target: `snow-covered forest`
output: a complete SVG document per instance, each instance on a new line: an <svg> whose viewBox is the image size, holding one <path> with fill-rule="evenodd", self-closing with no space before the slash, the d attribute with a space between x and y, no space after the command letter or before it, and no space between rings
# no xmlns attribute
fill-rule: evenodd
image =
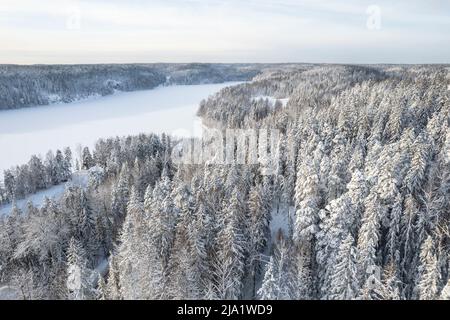
<svg viewBox="0 0 450 320"><path fill-rule="evenodd" d="M172 153L181 142L168 135L147 134L100 139L92 150L86 147L78 159L70 149L48 153L44 160L34 156L28 163L6 171L0 190L0 201L13 203L11 213L0 218L0 290L21 299L425 299L450 299L450 68L444 65L369 65L299 65L222 66L228 70L206 79L201 70L187 77L182 66L163 66L173 71L171 76L151 67L156 76L141 83L133 67L115 66L112 70L124 78L121 89L150 88L165 82L186 83L253 79L245 83L223 89L200 104L198 114L209 127L217 129L273 129L278 131L276 171L266 174L260 164L214 163L176 163ZM0 88L1 105L19 107L36 104L49 104L48 93L57 94L64 101L102 92L104 85L103 77L112 78L107 66L81 68L79 73L100 71L100 76L89 76L88 84L75 72L74 87L65 88L66 81L53 80L51 67L32 66L38 80L21 81L21 72L2 66L0 77L9 84ZM40 208L31 203L22 211L13 202L27 195L66 182L66 188L60 199L46 199ZM82 170L88 177L85 185L71 183L72 172ZM46 98L40 95L46 87Z"/></svg>
<svg viewBox="0 0 450 320"><path fill-rule="evenodd" d="M129 135L136 135L140 133L165 133L177 136L187 136L192 134L202 121L196 114L199 104L202 100L224 88L241 82L237 81L211 84L181 85L164 85L153 89L128 92L118 92L109 96L88 98L80 101L1 111L0 124L0 150L8 150L8 157L0 157L0 173L17 165L27 163L33 155L38 155L44 163L47 150L63 150L67 147L71 148L74 154L74 158L79 158L82 147L87 146L92 149L99 138Z"/></svg>
<svg viewBox="0 0 450 320"><path fill-rule="evenodd" d="M30 66L12 65L0 65L0 110L75 101L92 97L110 95L117 91L131 91L151 89L161 85L184 84L219 83L223 82L249 80L263 69L271 65L251 64L209 64L191 63L189 64L121 64L87 65L34 65Z"/></svg>

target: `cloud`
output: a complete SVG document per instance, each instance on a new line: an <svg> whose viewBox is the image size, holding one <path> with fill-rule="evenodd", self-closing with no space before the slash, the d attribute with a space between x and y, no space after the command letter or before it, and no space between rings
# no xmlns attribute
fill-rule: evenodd
<svg viewBox="0 0 450 320"><path fill-rule="evenodd" d="M416 0L391 2L385 1L373 1L278 0L186 0L118 1L92 0L88 1L60 0L1 0L0 5L0 41L3 45L0 54L0 63L71 63L94 62L213 61L309 61L316 60L332 62L378 62L377 54L388 62L449 62L450 39L448 33L450 23L448 5L445 1L433 0L425 2ZM381 10L381 29L369 30L366 25L367 17L366 9L370 5L377 5Z"/></svg>

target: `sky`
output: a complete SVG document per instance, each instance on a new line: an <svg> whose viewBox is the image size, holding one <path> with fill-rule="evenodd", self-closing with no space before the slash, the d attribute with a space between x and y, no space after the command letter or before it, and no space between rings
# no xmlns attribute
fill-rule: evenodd
<svg viewBox="0 0 450 320"><path fill-rule="evenodd" d="M450 63L450 0L370 0L150 0L0 0L0 64L66 64L89 63L178 62L282 62L347 63Z"/></svg>

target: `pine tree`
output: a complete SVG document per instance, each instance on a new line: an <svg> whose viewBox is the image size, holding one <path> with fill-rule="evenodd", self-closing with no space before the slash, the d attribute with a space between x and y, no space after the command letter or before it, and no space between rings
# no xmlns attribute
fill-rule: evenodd
<svg viewBox="0 0 450 320"><path fill-rule="evenodd" d="M64 154L65 168L68 172L71 172L72 166L72 162L73 158L71 149L68 147L67 146L64 150Z"/></svg>
<svg viewBox="0 0 450 320"><path fill-rule="evenodd" d="M273 257L270 257L270 261L267 264L266 270L264 276L261 287L258 291L258 295L261 300L276 300L279 295L279 289L277 281L277 271L274 264Z"/></svg>
<svg viewBox="0 0 450 320"><path fill-rule="evenodd" d="M294 262L296 270L296 285L294 289L294 298L300 300L308 300L313 298L314 294L314 287L312 255L312 251L311 244L304 242L301 247L297 248L296 256L296 260Z"/></svg>
<svg viewBox="0 0 450 320"><path fill-rule="evenodd" d="M28 163L29 168L31 176L30 181L32 194L38 190L40 190L46 188L46 175L45 168L40 158L34 155L33 155Z"/></svg>
<svg viewBox="0 0 450 320"><path fill-rule="evenodd" d="M384 287L385 291L384 292L383 299L388 300L400 300L401 296L400 289L401 283L398 279L398 272L396 268L396 264L391 260L385 268L382 277L382 283Z"/></svg>
<svg viewBox="0 0 450 320"><path fill-rule="evenodd" d="M91 207L90 201L87 197L86 192L81 188L79 192L79 197L80 203L78 216L77 227L79 231L79 236L83 243L85 247L89 247L90 250L95 251L96 244L94 242L96 236L95 233L95 220L94 213Z"/></svg>
<svg viewBox="0 0 450 320"><path fill-rule="evenodd" d="M44 164L46 172L46 185L49 186L58 184L57 176L55 168L55 157L52 151L48 151L50 152L47 152Z"/></svg>
<svg viewBox="0 0 450 320"><path fill-rule="evenodd" d="M355 220L352 229L352 231L355 235L360 226L361 218L363 214L364 210L364 200L367 196L368 189L366 180L364 174L358 169L352 173L352 177L350 181L347 185L347 190L348 190L347 194L350 200L353 214Z"/></svg>
<svg viewBox="0 0 450 320"><path fill-rule="evenodd" d="M127 208L127 213L120 237L120 245L118 249L118 269L121 286L121 294L124 299L136 299L141 297L144 295L142 286L143 280L141 277L145 271L140 270L140 264L142 260L141 254L143 249L141 243L145 231L143 223L143 219L144 211L143 206L139 200L137 194L133 186Z"/></svg>
<svg viewBox="0 0 450 320"><path fill-rule="evenodd" d="M83 170L87 170L91 168L95 164L89 149L88 147L84 147L82 152L81 159L81 169Z"/></svg>
<svg viewBox="0 0 450 320"><path fill-rule="evenodd" d="M54 160L54 164L55 176L56 182L59 183L67 181L70 177L70 170L68 173L68 166L66 162L65 161L63 154L60 150L57 150L56 153Z"/></svg>
<svg viewBox="0 0 450 320"><path fill-rule="evenodd" d="M243 281L246 254L244 233L243 226L243 204L237 189L232 192L229 206L224 208L225 224L219 235L218 245L219 249L218 263L221 267L219 271L220 286L219 297L222 299L239 299L242 294L242 279Z"/></svg>
<svg viewBox="0 0 450 320"><path fill-rule="evenodd" d="M404 200L403 213L401 221L400 235L401 251L402 255L400 271L401 279L405 284L404 292L405 296L410 297L412 294L413 288L415 284L415 274L414 270L417 270L418 266L418 256L417 252L420 252L420 243L417 243L417 238L415 226L414 224L416 220L419 211L417 201L411 195L407 195Z"/></svg>
<svg viewBox="0 0 450 320"><path fill-rule="evenodd" d="M411 194L418 192L425 178L426 170L428 165L429 153L429 149L430 143L427 136L421 133L417 138L412 147L413 152L411 162L411 166L405 178L405 184Z"/></svg>
<svg viewBox="0 0 450 320"><path fill-rule="evenodd" d="M106 289L108 299L113 300L118 300L122 299L121 292L121 288L120 284L118 268L115 255L111 253L109 257L109 268Z"/></svg>
<svg viewBox="0 0 450 320"><path fill-rule="evenodd" d="M438 266L438 262L435 255L434 250L433 240L431 236L428 236L421 248L420 257L420 262L419 271L418 282L417 286L418 296L420 300L432 300L437 298L438 294L438 287L440 279L440 272Z"/></svg>
<svg viewBox="0 0 450 320"><path fill-rule="evenodd" d="M178 300L181 299L199 299L200 295L199 284L196 282L197 278L194 271L190 245L189 240L187 237L187 233L179 231L176 236L173 251L172 257L169 263L168 288L167 286L168 296L172 299ZM187 225L181 222L179 226L184 227Z"/></svg>
<svg viewBox="0 0 450 320"><path fill-rule="evenodd" d="M386 251L386 258L390 261L395 264L397 268L400 264L400 233L401 217L403 209L402 202L403 198L399 195L397 195L394 203L390 212L389 223L389 227L387 236Z"/></svg>
<svg viewBox="0 0 450 320"><path fill-rule="evenodd" d="M153 191L152 197L149 227L149 231L151 235L153 246L159 250L157 254L165 269L167 265L173 243L177 218L178 218L174 210L174 206L171 193L172 191L172 183L167 175L163 175L162 179L158 182Z"/></svg>
<svg viewBox="0 0 450 320"><path fill-rule="evenodd" d="M9 201L13 201L16 197L16 180L14 175L12 171L10 170L5 170L4 173L3 183L4 185L6 194L9 200Z"/></svg>
<svg viewBox="0 0 450 320"><path fill-rule="evenodd" d="M192 257L193 271L196 278L195 282L198 284L200 295L206 295L214 287L212 280L210 268L213 260L212 255L215 252L213 248L215 233L214 222L211 211L205 205L202 200L197 199L197 208L195 212L195 218L189 228L189 237L192 243L192 249L191 253ZM215 291L214 293L215 297L217 298Z"/></svg>
<svg viewBox="0 0 450 320"><path fill-rule="evenodd" d="M178 179L174 182L175 186L172 195L174 202L175 210L178 211L179 215L175 233L175 238L168 269L169 273L168 277L169 285L168 291L170 292L169 296L174 299L200 299L202 290L200 283L199 274L196 274L196 255L193 251L195 246L191 231L193 228L198 227L193 223L195 206L190 191L186 185Z"/></svg>
<svg viewBox="0 0 450 320"><path fill-rule="evenodd" d="M306 241L310 241L315 233L317 232L318 214L319 208L319 177L312 169L313 163L305 163L300 169L297 176L295 191L296 217L295 225L294 238L297 242Z"/></svg>
<svg viewBox="0 0 450 320"><path fill-rule="evenodd" d="M172 183L167 175L163 175L162 179L156 184L150 200L148 198L150 194L146 194L144 207L150 211L145 213L148 217L144 238L145 250L147 257L145 264L147 271L149 284L145 284L149 287L146 297L150 299L156 299L167 298L168 293L168 269L175 237L176 224L178 217L174 207L172 196Z"/></svg>
<svg viewBox="0 0 450 320"><path fill-rule="evenodd" d="M354 246L354 240L350 233L340 245L336 258L336 262L331 275L331 281L329 293L329 299L347 300L354 299L358 296L359 288L357 273L357 258L356 249Z"/></svg>
<svg viewBox="0 0 450 320"><path fill-rule="evenodd" d="M72 238L70 241L67 255L68 257L67 266L68 264L67 271L68 276L67 281L67 285L69 292L71 298L77 300L84 300L93 299L94 295L92 286L90 282L90 277L91 271L87 268L87 264L86 255L84 250L81 245L76 239Z"/></svg>
<svg viewBox="0 0 450 320"><path fill-rule="evenodd" d="M377 250L379 242L380 232L380 223L379 219L381 208L376 195L370 195L366 200L366 209L363 218L362 224L358 235L357 248L359 253L358 262L358 271L360 274L360 279L361 283L365 283L367 279L367 275L377 264Z"/></svg>
<svg viewBox="0 0 450 320"><path fill-rule="evenodd" d="M129 198L129 184L128 171L126 165L124 165L119 176L117 183L113 186L111 196L111 211L115 221L115 225L120 225L125 217L126 213L126 209Z"/></svg>
<svg viewBox="0 0 450 320"><path fill-rule="evenodd" d="M97 300L106 300L108 299L107 294L107 290L106 283L103 277L99 274L98 275L98 281L96 295Z"/></svg>
<svg viewBox="0 0 450 320"><path fill-rule="evenodd" d="M299 283L300 278L299 275L298 270L296 270L297 264L296 258L292 253L292 244L288 243L280 233L278 237L277 243L270 261L271 264L266 271L262 286L266 288L258 290L260 298L263 295L276 300L291 300L297 298L301 299L306 297L299 292L300 291L298 285L302 285L304 288L304 284Z"/></svg>
<svg viewBox="0 0 450 320"><path fill-rule="evenodd" d="M446 284L442 290L441 292L440 299L443 300L450 300L450 280L448 280Z"/></svg>
<svg viewBox="0 0 450 320"><path fill-rule="evenodd" d="M249 234L250 241L249 250L251 267L251 271L253 279L253 295L256 295L256 277L260 270L260 256L263 252L267 243L270 230L269 227L270 213L264 203L263 196L263 191L262 187L258 185L250 191L248 203L249 213L249 228L250 236Z"/></svg>
<svg viewBox="0 0 450 320"><path fill-rule="evenodd" d="M380 300L385 299L385 294L386 290L381 280L380 268L376 265L371 265L373 266L369 266L366 272L367 275L360 291L359 299L368 300Z"/></svg>
<svg viewBox="0 0 450 320"><path fill-rule="evenodd" d="M315 244L316 254L316 260L318 264L316 272L319 279L319 288L324 296L328 295L330 288L329 288L331 279L330 274L334 269L340 245L345 239L354 227L355 222L357 218L353 209L351 200L348 194L345 194L340 197L331 201L324 210L320 210L319 215L320 221L319 226L319 230L316 234L316 240Z"/></svg>

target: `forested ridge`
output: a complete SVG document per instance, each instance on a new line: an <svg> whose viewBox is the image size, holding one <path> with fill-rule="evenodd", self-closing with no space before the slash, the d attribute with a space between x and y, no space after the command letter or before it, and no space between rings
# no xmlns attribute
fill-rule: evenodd
<svg viewBox="0 0 450 320"><path fill-rule="evenodd" d="M221 129L276 129L281 133L277 144L278 164L273 174L264 174L260 164L177 164L171 156L178 141L166 135L145 134L99 140L93 150L84 149L79 160L68 150L48 154L45 160L34 158L26 165L6 172L0 193L6 201L12 201L38 189L69 180L65 193L59 200L47 199L40 208L30 205L23 212L15 206L9 215L0 218L0 285L24 299L436 299L450 299L450 134L449 67L438 65L395 66L391 65L292 65L265 69L253 77L252 81L226 88L201 103L198 113L206 124ZM85 188L70 185L70 173L74 168L86 171L89 182Z"/></svg>
<svg viewBox="0 0 450 320"><path fill-rule="evenodd" d="M271 65L259 64L214 64L200 63L178 64L119 64L87 65L32 65L28 66L16 65L0 65L0 110L43 105L71 102L92 97L110 95L117 91L131 91L152 89L160 85L218 83L229 81L244 81L249 80L263 70L271 67Z"/></svg>

